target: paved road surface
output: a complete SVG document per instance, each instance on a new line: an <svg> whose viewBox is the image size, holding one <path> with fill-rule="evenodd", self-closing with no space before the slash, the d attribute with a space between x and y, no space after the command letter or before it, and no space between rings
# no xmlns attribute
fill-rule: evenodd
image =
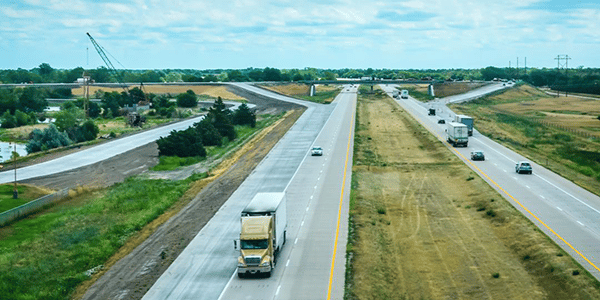
<svg viewBox="0 0 600 300"><path fill-rule="evenodd" d="M469 145L465 148L455 148L447 145L461 159L484 179L512 204L597 278L600 279L600 202L600 197L593 194L537 164L533 163L533 175L515 174L515 162L527 159L480 134L475 129L473 135L469 140ZM397 102L443 142L446 138L445 131L445 125L436 123L441 118L450 119L456 114L443 105L436 105L437 116L427 116L427 109L430 104L423 104L411 98L407 100L397 100ZM470 154L471 150L484 150L486 161L470 162ZM461 102L460 96L452 99L439 99L436 103L453 102ZM382 86L391 96L392 86Z"/></svg>
<svg viewBox="0 0 600 300"><path fill-rule="evenodd" d="M215 215L142 299L244 299L271 299L279 297L283 300L302 293L304 299L327 299L338 217L341 208L339 233L331 289L333 299L341 299L343 294L348 194L340 194L344 182L349 190L350 164L346 178L342 177L346 163L346 152L350 155L347 163L351 163L352 129L351 121L354 115L355 92L344 92L331 105L321 105L293 99L242 84L237 84L242 87L278 99L306 105L308 109L261 163ZM270 278L239 279L235 276L238 252L233 249L233 241L239 237L241 211L257 192L277 192L286 191L288 200L288 223L287 241L278 259L279 263ZM320 157L309 157L309 148L316 143L323 147L326 155Z"/></svg>

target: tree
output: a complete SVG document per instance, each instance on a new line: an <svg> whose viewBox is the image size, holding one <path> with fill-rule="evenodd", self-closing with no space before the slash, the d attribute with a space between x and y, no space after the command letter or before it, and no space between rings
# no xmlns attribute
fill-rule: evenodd
<svg viewBox="0 0 600 300"><path fill-rule="evenodd" d="M222 137L227 137L231 141L235 139L236 133L233 125L231 121L230 111L226 107L221 98L222 97L218 97L214 104L209 108L209 112L205 117L217 130Z"/></svg>
<svg viewBox="0 0 600 300"><path fill-rule="evenodd" d="M206 151L199 136L194 128L189 128L182 131L173 131L166 137L161 137L157 142L160 156L196 157L195 156L206 157Z"/></svg>
<svg viewBox="0 0 600 300"><path fill-rule="evenodd" d="M78 137L79 137L83 138L81 140L77 140L78 142L87 141L95 140L99 132L99 129L97 125L91 120L86 120L82 125L77 128L78 133Z"/></svg>
<svg viewBox="0 0 600 300"><path fill-rule="evenodd" d="M248 125L253 128L255 127L256 123L256 115L249 108L244 102L243 104L239 106L236 110L233 115L233 124L236 125Z"/></svg>
<svg viewBox="0 0 600 300"><path fill-rule="evenodd" d="M40 90L32 87L28 87L23 90L19 98L18 108L27 113L33 111L38 112L42 112L48 105L48 103L43 96Z"/></svg>
<svg viewBox="0 0 600 300"><path fill-rule="evenodd" d="M281 73L279 69L266 67L263 72L265 81L281 81Z"/></svg>
<svg viewBox="0 0 600 300"><path fill-rule="evenodd" d="M219 132L212 124L209 119L206 118L199 122L194 124L195 129L200 136L204 146L222 146L222 137Z"/></svg>
<svg viewBox="0 0 600 300"><path fill-rule="evenodd" d="M70 129L75 128L79 125L79 121L85 118L84 112L80 109L76 107L71 108L66 110L62 110L56 113L55 116L56 119L54 123L59 131L65 131Z"/></svg>
<svg viewBox="0 0 600 300"><path fill-rule="evenodd" d="M39 65L39 73L40 75L45 77L51 74L55 70L47 63L43 63Z"/></svg>
<svg viewBox="0 0 600 300"><path fill-rule="evenodd" d="M178 106L183 107L196 107L197 105L197 97L194 91L188 89L186 93L182 93L177 96L177 102Z"/></svg>
<svg viewBox="0 0 600 300"><path fill-rule="evenodd" d="M119 102L121 98L121 95L117 92L114 91L109 93L107 91L102 97L103 118L104 116L105 118L112 117L110 118L119 116L119 111L120 107Z"/></svg>
<svg viewBox="0 0 600 300"><path fill-rule="evenodd" d="M15 117L11 114L9 110L6 110L2 116L1 119L1 127L4 128L12 128L17 127L17 123Z"/></svg>

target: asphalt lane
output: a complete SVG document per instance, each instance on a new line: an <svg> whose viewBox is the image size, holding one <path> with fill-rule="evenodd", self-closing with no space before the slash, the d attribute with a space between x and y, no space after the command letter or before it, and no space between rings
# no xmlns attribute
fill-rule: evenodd
<svg viewBox="0 0 600 300"><path fill-rule="evenodd" d="M235 298L242 299L270 299L283 291L272 281L281 277L285 269L282 257L286 256L297 242L294 232L298 216L295 212L299 203L308 199L298 195L304 195L312 190L301 181L299 191L295 191L296 187L292 187L291 181L295 174L300 174L299 168L308 158L310 148L314 143L326 122L343 102L337 101L329 105L321 105L293 99L244 84L236 84L241 87L277 99L301 104L309 107L295 124L235 192L145 295L142 299L216 299L228 293L225 286L232 287L229 279L238 279L235 275L238 252L234 248L233 241L239 237L241 211L257 192L288 192L288 226L287 241L280 255L278 264L271 278L259 278L244 283L252 287L252 292L245 292ZM323 144L325 151L329 151L326 144ZM315 299L323 299L322 293ZM228 296L223 296L223 299L233 299ZM329 219L335 219L336 214Z"/></svg>
<svg viewBox="0 0 600 300"><path fill-rule="evenodd" d="M288 240L278 258L278 264L270 278L238 278L234 273L219 299L343 299L345 275L345 255L348 227L348 209L352 162L354 123L357 87L346 88L336 99L336 106L329 119L313 143L324 148L324 155L312 157L308 152L286 190L288 201Z"/></svg>
<svg viewBox="0 0 600 300"><path fill-rule="evenodd" d="M456 114L443 105L448 102L460 102L464 100L455 95L450 101L444 98L427 104L421 103L413 99L397 100L398 103L439 139L454 153L485 180L513 205L542 230L594 276L600 280L600 211L600 198L538 164L533 163L533 175L519 174L515 173L515 163L528 159L495 142L474 130L473 136L469 138L469 146L464 148L455 148L446 143L445 124L437 124L439 119L451 120ZM474 162L469 159L472 150L484 150L486 160ZM427 116L427 110L432 107L436 109L436 116ZM475 92L487 93L495 90L492 86ZM381 86L391 96L393 86Z"/></svg>

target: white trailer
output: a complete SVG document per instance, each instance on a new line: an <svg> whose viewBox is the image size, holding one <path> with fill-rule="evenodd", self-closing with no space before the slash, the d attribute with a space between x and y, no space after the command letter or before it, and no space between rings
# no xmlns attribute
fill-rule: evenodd
<svg viewBox="0 0 600 300"><path fill-rule="evenodd" d="M407 91L409 90L402 90L401 93L401 98L404 99L408 99L409 92Z"/></svg>
<svg viewBox="0 0 600 300"><path fill-rule="evenodd" d="M462 123L454 122L448 122L446 131L447 135L447 141L455 147L458 146L462 146L467 147L468 143L468 129L466 125Z"/></svg>
<svg viewBox="0 0 600 300"><path fill-rule="evenodd" d="M286 198L284 192L277 193L257 193L241 214L242 220L244 217L263 216L273 216L274 232L273 236L275 251L278 251L285 242L287 226Z"/></svg>

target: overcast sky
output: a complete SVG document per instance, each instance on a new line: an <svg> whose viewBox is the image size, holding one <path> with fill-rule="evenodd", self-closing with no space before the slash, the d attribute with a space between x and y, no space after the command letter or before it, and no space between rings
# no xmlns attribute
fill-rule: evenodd
<svg viewBox="0 0 600 300"><path fill-rule="evenodd" d="M570 55L569 67L600 67L600 0L569 1L563 0L439 0L419 1L299 0L287 1L251 0L225 1L185 0L88 1L80 0L0 0L0 69L33 68L48 62L53 68L94 68L104 65L87 36L86 31L127 69L198 69L263 67L290 68L356 68L421 69L502 67L523 65L526 57L528 67L556 67L556 55ZM114 60L116 68L123 68Z"/></svg>

